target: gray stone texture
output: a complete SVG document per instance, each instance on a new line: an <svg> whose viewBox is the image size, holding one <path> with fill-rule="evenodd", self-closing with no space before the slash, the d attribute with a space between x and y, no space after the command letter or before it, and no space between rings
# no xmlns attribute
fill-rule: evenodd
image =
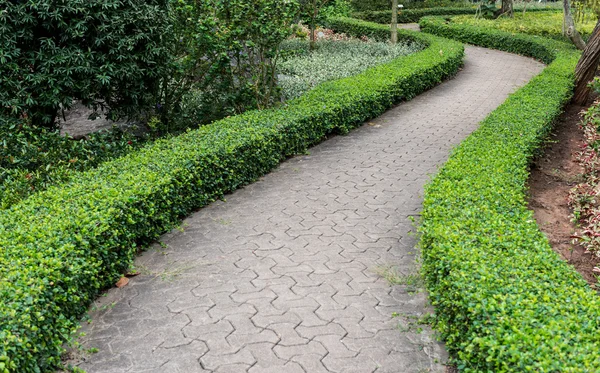
<svg viewBox="0 0 600 373"><path fill-rule="evenodd" d="M413 324L415 319L429 311L425 292L411 285L393 285L377 273L392 265L400 275L418 273L415 230L409 218L419 216L424 184L447 158L450 150L468 135L487 114L544 67L538 62L511 54L467 46L465 65L456 77L423 94L392 109L348 135L333 138L311 149L309 154L290 159L264 178L193 214L135 261L140 274L122 289L113 288L97 301L90 313L91 321L83 326L86 335L82 340L84 348L98 347L98 353L83 355L78 366L90 373L134 373L267 372L306 373L335 372L443 372L446 352L429 328Z"/></svg>

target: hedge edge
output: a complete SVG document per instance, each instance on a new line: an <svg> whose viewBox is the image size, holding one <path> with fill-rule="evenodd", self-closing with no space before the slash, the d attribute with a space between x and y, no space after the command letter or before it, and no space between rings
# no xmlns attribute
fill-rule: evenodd
<svg viewBox="0 0 600 373"><path fill-rule="evenodd" d="M427 48L419 52L370 69L356 76L325 83L281 108L250 112L222 120L174 138L161 140L122 158L106 163L65 185L50 188L0 213L0 366L0 373L14 372L23 373L50 371L59 364L63 344L76 327L79 318L101 289L111 286L128 267L139 246L151 241L177 224L180 218L267 173L287 157L301 152L335 132L344 133L381 113L399 101L409 99L456 73L462 64L464 49L461 43L425 34L402 32L401 37L423 43ZM349 33L365 30L374 37L383 38L389 32L385 26L350 19L333 19L335 29Z"/></svg>
<svg viewBox="0 0 600 373"><path fill-rule="evenodd" d="M567 44L537 37L453 24L449 20L440 18L423 18L420 24L424 31L483 46L521 54L542 60L549 64L542 73L512 95L483 121L478 129L453 151L448 161L426 188L423 214L420 228L423 253L423 270L432 303L436 309L435 325L462 372L600 372L600 301L581 276L552 250L547 239L537 226L532 213L527 207L526 188L529 163L572 94L574 69L580 54Z"/></svg>

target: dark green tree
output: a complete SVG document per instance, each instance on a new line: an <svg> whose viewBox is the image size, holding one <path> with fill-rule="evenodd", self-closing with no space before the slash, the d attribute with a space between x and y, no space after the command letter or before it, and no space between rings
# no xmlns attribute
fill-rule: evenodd
<svg viewBox="0 0 600 373"><path fill-rule="evenodd" d="M74 100L80 100L89 107L105 109L112 118L133 116L151 106L158 89L158 78L164 76L170 57L162 37L170 27L168 12L168 0L40 0L36 1L16 0L0 0L0 115L4 120L18 118L29 118L34 125L53 127L56 119L62 110L70 107Z"/></svg>

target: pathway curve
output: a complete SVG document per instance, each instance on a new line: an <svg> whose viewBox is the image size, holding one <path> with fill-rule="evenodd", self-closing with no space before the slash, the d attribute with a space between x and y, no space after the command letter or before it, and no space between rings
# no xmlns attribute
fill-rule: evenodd
<svg viewBox="0 0 600 373"><path fill-rule="evenodd" d="M412 277L399 276L400 284L392 285L380 275L390 266L403 275L416 274L414 229L409 218L420 214L423 185L446 159L450 150L468 135L487 114L544 67L538 62L511 54L467 46L465 66L455 78L391 110L348 135L335 137L311 149L309 154L293 158L257 182L230 195L225 202L214 203L186 219L181 228L163 236L160 243L135 260L141 273L122 289L112 289L97 302L86 327L85 348L96 347L100 351L86 357L80 367L91 373L154 373L245 372L255 373L388 372L444 372L445 350L428 329L421 332L414 319L427 312L427 297Z"/></svg>

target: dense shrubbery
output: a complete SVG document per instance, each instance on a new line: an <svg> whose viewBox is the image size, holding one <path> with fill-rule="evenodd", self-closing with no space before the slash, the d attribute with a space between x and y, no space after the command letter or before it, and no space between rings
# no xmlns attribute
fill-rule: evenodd
<svg viewBox="0 0 600 373"><path fill-rule="evenodd" d="M284 158L302 151L334 132L344 132L381 113L399 100L409 99L455 73L462 64L463 48L461 44L431 36L402 32L401 37L406 40L417 41L429 47L425 50L370 69L356 76L324 83L282 108L247 112L170 139L161 140L119 159L105 163L61 187L54 187L33 196L0 215L0 299L0 362L10 360L12 372L26 373L47 370L59 363L62 344L77 323L78 318L101 289L113 283L129 265L138 246L153 239L177 223L179 218L268 172ZM381 37L389 32L387 27L359 21L339 19L334 22L340 30L352 34L354 30L370 30Z"/></svg>
<svg viewBox="0 0 600 373"><path fill-rule="evenodd" d="M158 2L131 2L126 5L119 0L102 11L89 2L73 1L61 8L51 9L46 2L13 4L0 14L7 22L0 24L0 34L11 32L18 26L23 29L6 36L0 56L10 61L0 67L16 75L0 76L0 104L13 99L13 106L0 111L0 134L4 144L0 149L0 210L37 191L68 179L73 172L88 169L128 151L131 143L141 142L132 136L116 132L102 135L93 135L86 141L72 141L35 124L43 121L37 116L44 114L51 121L57 104L68 106L75 97L86 103L95 95L111 92L115 101L105 103L121 114L132 114L143 109L145 118L152 116L148 126L154 136L180 132L247 109L279 102L279 88L275 86L274 75L280 44L291 32L289 25L297 14L297 3L274 0L239 1L205 0L200 1L174 0L170 2L170 16L166 25L166 8L151 5ZM94 70L100 63L112 72L104 77L112 82L94 93ZM56 42L44 37L45 30L62 30L60 50L48 48ZM25 96L19 97L12 88L33 96L41 94L49 108L45 109ZM160 53L156 60L161 66L147 65L152 53ZM138 75L144 70L151 71L144 79L153 78L150 86ZM135 33L123 30L143 23ZM75 23L77 11L83 18ZM29 69L30 74L21 79L23 72ZM128 37L117 40L125 31ZM94 48L88 49L87 43L94 43ZM144 96L134 97L139 90ZM86 19L88 12L96 12ZM83 47L89 55L81 52Z"/></svg>
<svg viewBox="0 0 600 373"><path fill-rule="evenodd" d="M416 43L392 45L384 42L366 42L355 39L346 41L331 41L325 40L317 42L317 49L311 52L308 41L295 39L283 43L282 49L293 54L293 56L280 63L278 67L278 84L282 91L282 95L285 100L296 98L323 82L355 75L362 72L371 67L388 62L400 56L416 52L422 47Z"/></svg>
<svg viewBox="0 0 600 373"><path fill-rule="evenodd" d="M507 17L501 17L496 20L476 19L471 16L453 17L453 23L470 25L479 27L494 28L504 31L516 33L522 33L553 38L558 40L569 41L567 37L563 36L562 30L563 26L563 13L557 11L553 12L531 12L524 14L517 12L513 18ZM591 19L585 19L582 24L578 24L577 30L586 40L592 32L596 23Z"/></svg>
<svg viewBox="0 0 600 373"><path fill-rule="evenodd" d="M580 55L568 44L528 35L512 35L504 32L454 24L438 17L421 20L423 30L474 44L518 53L551 63L541 74L511 96L481 123L481 127L457 148L435 178L426 188L421 228L424 265L423 269L432 302L436 308L436 325L456 359L460 370L467 372L600 372L598 353L600 346L600 299L587 285L580 275L554 252L536 224L531 211L527 209L526 190L529 163L572 93L575 66Z"/></svg>
<svg viewBox="0 0 600 373"><path fill-rule="evenodd" d="M240 113L249 109L268 107L279 99L276 83L276 65L280 57L280 44L292 33L291 26L298 13L298 4L294 1L264 0L205 0L201 1L177 0L172 3L172 13L174 21L173 33L170 37L171 53L174 58L170 74L164 77L161 94L157 100L160 104L160 118L165 132L184 129L235 113ZM189 105L190 98L198 104L199 110Z"/></svg>
<svg viewBox="0 0 600 373"><path fill-rule="evenodd" d="M169 57L166 45L162 40L163 34L169 30L168 13L168 0L141 1L107 0L96 1L76 0L61 2L60 7L54 0L36 1L4 1L0 15L0 126L5 118L19 118L26 116L36 125L53 126L60 109L71 106L74 99L78 99L91 106L108 106L111 116L133 115L154 105L153 99L158 89L158 79L166 73Z"/></svg>

